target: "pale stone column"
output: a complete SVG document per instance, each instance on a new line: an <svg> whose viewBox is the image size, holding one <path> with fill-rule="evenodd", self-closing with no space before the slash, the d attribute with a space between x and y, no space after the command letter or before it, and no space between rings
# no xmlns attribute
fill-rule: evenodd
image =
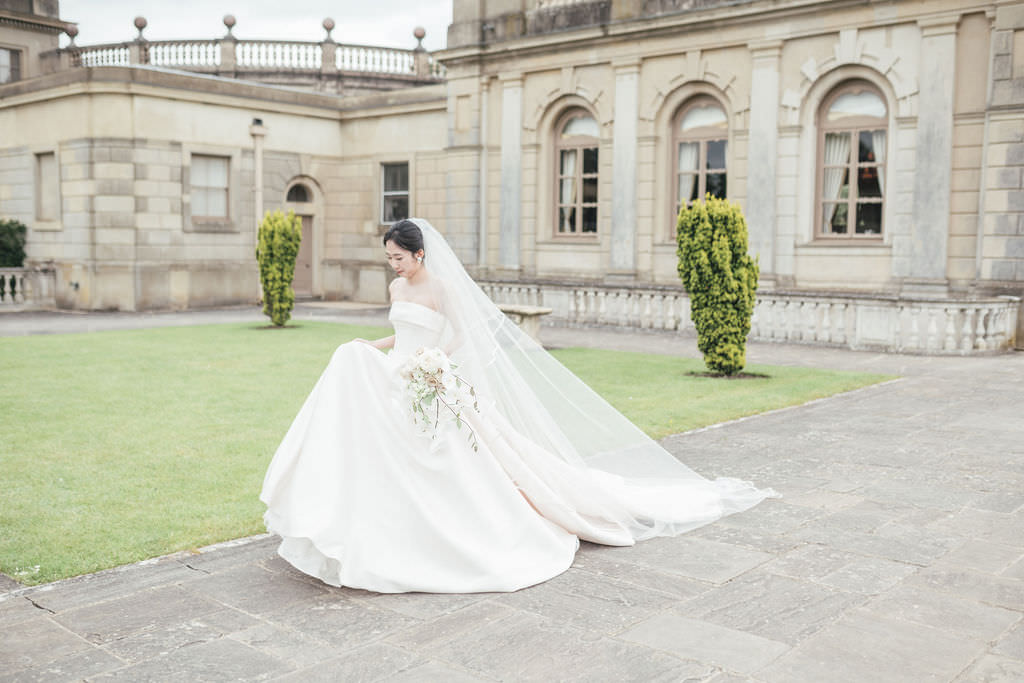
<svg viewBox="0 0 1024 683"><path fill-rule="evenodd" d="M522 148L521 144L522 124L522 77L520 73L512 76L502 78L501 143L500 245L499 266L506 269L519 269L520 261L521 188L522 184Z"/></svg>
<svg viewBox="0 0 1024 683"><path fill-rule="evenodd" d="M628 62L614 64L615 72L615 102L613 132L613 176L612 217L610 235L610 274L629 275L635 274L636 261L637 203L637 149L639 61L635 59Z"/></svg>
<svg viewBox="0 0 1024 683"><path fill-rule="evenodd" d="M778 154L779 65L782 45L780 40L749 45L753 60L750 111L746 212L751 252L758 257L761 273L767 275L776 274L776 249L787 249L792 252L793 245L776 245L775 235L776 221L776 174ZM791 256L780 261L792 262Z"/></svg>
<svg viewBox="0 0 1024 683"><path fill-rule="evenodd" d="M951 183L956 36L958 17L944 17L919 21L922 32L919 80L918 119L913 207L912 243L909 261L908 285L945 288L951 197Z"/></svg>

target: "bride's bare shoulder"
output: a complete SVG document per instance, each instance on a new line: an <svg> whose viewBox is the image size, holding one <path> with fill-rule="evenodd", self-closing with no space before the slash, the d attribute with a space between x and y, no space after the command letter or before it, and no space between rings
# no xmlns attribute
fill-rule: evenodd
<svg viewBox="0 0 1024 683"><path fill-rule="evenodd" d="M407 284L403 278L398 277L391 281L388 287L389 292L393 300L401 299L403 294L407 288Z"/></svg>

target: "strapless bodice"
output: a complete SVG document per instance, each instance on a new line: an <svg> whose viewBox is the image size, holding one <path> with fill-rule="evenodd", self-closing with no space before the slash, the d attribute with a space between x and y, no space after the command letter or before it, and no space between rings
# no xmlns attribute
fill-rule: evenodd
<svg viewBox="0 0 1024 683"><path fill-rule="evenodd" d="M391 356L402 357L410 355L421 347L438 347L446 322L445 317L439 312L418 303L399 301L392 304L389 314L389 319L395 329L395 344Z"/></svg>

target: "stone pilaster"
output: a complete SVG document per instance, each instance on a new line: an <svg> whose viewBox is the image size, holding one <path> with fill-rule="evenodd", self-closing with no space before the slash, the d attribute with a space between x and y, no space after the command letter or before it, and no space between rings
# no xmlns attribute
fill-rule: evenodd
<svg viewBox="0 0 1024 683"><path fill-rule="evenodd" d="M637 145L639 60L615 65L615 103L613 131L613 196L611 200L612 205L610 269L612 274L631 275L635 273L636 265L637 201Z"/></svg>
<svg viewBox="0 0 1024 683"><path fill-rule="evenodd" d="M775 250L783 250L787 256L792 253L793 244L776 244L775 236L776 218L776 191L779 94L779 65L782 45L781 40L750 44L752 59L752 75L748 155L748 172L746 206L745 213L748 225L751 252L758 257L761 271L767 277L777 273ZM791 257L779 260L792 263Z"/></svg>
<svg viewBox="0 0 1024 683"><path fill-rule="evenodd" d="M918 120L910 259L905 287L915 290L945 290L950 211L953 138L954 87L956 67L956 36L958 17L920 21L922 33L919 80Z"/></svg>
<svg viewBox="0 0 1024 683"><path fill-rule="evenodd" d="M522 98L523 82L520 73L509 77L502 77L501 148L501 187L500 220L499 266L504 269L519 269L520 263L521 189L522 185Z"/></svg>

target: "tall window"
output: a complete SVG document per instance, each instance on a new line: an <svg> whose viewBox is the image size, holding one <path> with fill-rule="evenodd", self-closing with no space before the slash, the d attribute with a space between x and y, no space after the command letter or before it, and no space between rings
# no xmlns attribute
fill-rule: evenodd
<svg viewBox="0 0 1024 683"><path fill-rule="evenodd" d="M409 217L409 163L393 163L391 164L382 164L382 222L390 224L405 219Z"/></svg>
<svg viewBox="0 0 1024 683"><path fill-rule="evenodd" d="M598 222L598 182L600 129L596 120L584 110L573 110L562 118L556 130L557 198L556 235L596 234Z"/></svg>
<svg viewBox="0 0 1024 683"><path fill-rule="evenodd" d="M675 120L674 137L676 179L675 210L677 215L682 205L704 198L709 193L714 197L725 198L727 193L727 170L726 166L728 127L728 120L724 110L718 102L710 97L698 97L684 107Z"/></svg>
<svg viewBox="0 0 1024 683"><path fill-rule="evenodd" d="M826 98L819 113L818 206L817 235L823 239L877 239L882 235L887 128L887 108L879 92L866 82L857 81L841 86Z"/></svg>
<svg viewBox="0 0 1024 683"><path fill-rule="evenodd" d="M8 83L20 79L20 52L12 49L0 48L0 84Z"/></svg>
<svg viewBox="0 0 1024 683"><path fill-rule="evenodd" d="M193 154L191 158L191 213L194 218L205 218L224 219L228 218L229 158L225 157Z"/></svg>
<svg viewBox="0 0 1024 683"><path fill-rule="evenodd" d="M36 219L40 221L55 221L59 219L60 211L59 176L55 154L51 152L36 154Z"/></svg>

